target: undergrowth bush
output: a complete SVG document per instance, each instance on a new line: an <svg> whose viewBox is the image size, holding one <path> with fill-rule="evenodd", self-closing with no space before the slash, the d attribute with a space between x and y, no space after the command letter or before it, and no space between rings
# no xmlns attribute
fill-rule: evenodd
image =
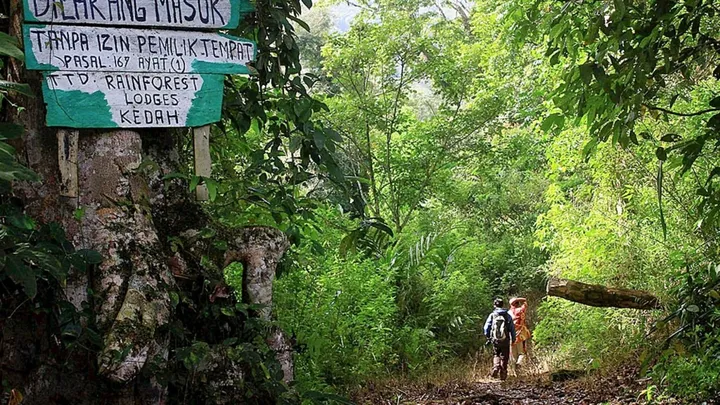
<svg viewBox="0 0 720 405"><path fill-rule="evenodd" d="M334 224L304 240L285 260L283 273L274 284L274 310L282 327L296 338L296 366L298 383L304 389L322 389L333 387L340 391L346 391L370 381L399 375L418 376L447 361L475 353L485 344L482 326L491 309L492 295L483 275L482 257L475 254L476 243L461 244L463 235L443 234L413 238L409 231L405 239L389 248L385 258L369 257L360 253L349 255L342 254L338 242L342 239L343 229L351 229L355 225L336 210L318 210L317 222ZM415 243L422 239L422 247Z"/></svg>
<svg viewBox="0 0 720 405"><path fill-rule="evenodd" d="M607 308L593 308L554 298L549 298L541 304L538 310L541 320L532 333L539 355L546 356L553 367L592 369L618 364L635 356L644 344L645 320L636 311Z"/></svg>
<svg viewBox="0 0 720 405"><path fill-rule="evenodd" d="M694 265L675 272L674 279L680 281L669 292L677 299L671 306L672 310L670 314L655 325L660 335L668 336L658 348L647 358L655 364L649 373L663 392L690 401L700 401L720 396L720 335L717 330L720 325L720 266L712 262L704 265Z"/></svg>
<svg viewBox="0 0 720 405"><path fill-rule="evenodd" d="M716 336L713 342L704 346L702 351L696 351L692 353L674 353L670 356L662 359L660 363L654 367L650 374L669 393L690 402L695 401L700 401L710 398L716 398L720 393L720 340Z"/></svg>
<svg viewBox="0 0 720 405"><path fill-rule="evenodd" d="M386 270L375 266L371 261L348 260L332 257L318 258L313 265L293 272L287 275L276 283L276 307L279 320L283 327L295 335L299 345L299 352L296 357L298 379L301 384L323 382L333 385L345 385L387 372L395 364L397 357L393 352L395 307L391 279Z"/></svg>

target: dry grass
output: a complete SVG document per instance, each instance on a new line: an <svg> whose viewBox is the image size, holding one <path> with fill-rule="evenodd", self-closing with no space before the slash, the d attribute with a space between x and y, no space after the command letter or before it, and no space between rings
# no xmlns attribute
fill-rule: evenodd
<svg viewBox="0 0 720 405"><path fill-rule="evenodd" d="M360 404L380 403L376 398L405 398L421 396L426 393L436 393L452 389L452 387L465 387L488 384L501 384L510 387L520 380L530 384L545 385L549 384L548 369L548 362L544 360L530 360L521 368L519 375L514 369L510 368L507 382L502 383L490 377L492 366L492 355L487 352L479 352L474 356L436 365L420 373L410 374L399 374L383 379L370 381L360 388L351 393L351 397Z"/></svg>

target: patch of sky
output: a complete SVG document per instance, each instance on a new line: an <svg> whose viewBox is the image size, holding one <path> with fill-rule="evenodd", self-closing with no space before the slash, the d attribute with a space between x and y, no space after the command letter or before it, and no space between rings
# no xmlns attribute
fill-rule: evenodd
<svg viewBox="0 0 720 405"><path fill-rule="evenodd" d="M329 5L329 9L334 29L339 32L343 33L348 31L356 15L360 13L361 7L353 2L347 1L343 1ZM441 4L437 2L432 6L423 8L423 11L434 12L439 12L446 18L453 19L458 17L457 6L465 10L470 10L474 4L470 1L462 0L457 0L452 2L456 6L452 6L447 2ZM320 6L324 5L321 1Z"/></svg>

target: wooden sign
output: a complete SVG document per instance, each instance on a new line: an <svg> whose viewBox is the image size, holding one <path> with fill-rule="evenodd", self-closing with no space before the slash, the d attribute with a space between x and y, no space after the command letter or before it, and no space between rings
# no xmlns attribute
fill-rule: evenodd
<svg viewBox="0 0 720 405"><path fill-rule="evenodd" d="M77 24L143 26L168 26L180 28L233 29L238 26L241 14L252 11L253 7L248 0L24 0L25 22L36 22Z"/></svg>
<svg viewBox="0 0 720 405"><path fill-rule="evenodd" d="M256 51L254 42L223 34L200 32L97 27L24 25L26 62L28 69L52 71L79 71L173 73L202 73L235 74L250 73L246 64L254 60Z"/></svg>
<svg viewBox="0 0 720 405"><path fill-rule="evenodd" d="M117 72L47 72L44 77L43 92L44 99L47 104L47 125L73 128L192 127L204 125L221 120L221 113L224 75L185 74L181 75L148 73L136 74Z"/></svg>
<svg viewBox="0 0 720 405"><path fill-rule="evenodd" d="M47 107L46 125L75 128L200 127L221 120L224 74L250 74L247 64L256 58L256 45L251 41L219 33L186 30L237 28L242 14L254 10L249 0L23 0L26 25L23 29L27 69L44 71L43 94ZM171 27L185 30L156 29L151 27Z"/></svg>

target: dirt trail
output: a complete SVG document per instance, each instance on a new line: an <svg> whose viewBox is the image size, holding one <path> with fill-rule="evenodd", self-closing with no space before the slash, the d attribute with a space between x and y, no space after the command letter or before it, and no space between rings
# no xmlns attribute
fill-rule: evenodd
<svg viewBox="0 0 720 405"><path fill-rule="evenodd" d="M551 381L552 377L550 373L528 376L521 379L510 377L505 383L483 378L477 381L451 382L438 386L427 383L423 386L416 385L397 387L386 386L368 390L355 400L358 404L389 405L428 405L432 404L475 405L485 404L500 405L584 405L599 404L618 405L643 404L641 392L645 387L646 382L638 379L633 370L625 370L617 376L598 376L577 378L566 381ZM669 404L677 404L680 402L665 402Z"/></svg>

